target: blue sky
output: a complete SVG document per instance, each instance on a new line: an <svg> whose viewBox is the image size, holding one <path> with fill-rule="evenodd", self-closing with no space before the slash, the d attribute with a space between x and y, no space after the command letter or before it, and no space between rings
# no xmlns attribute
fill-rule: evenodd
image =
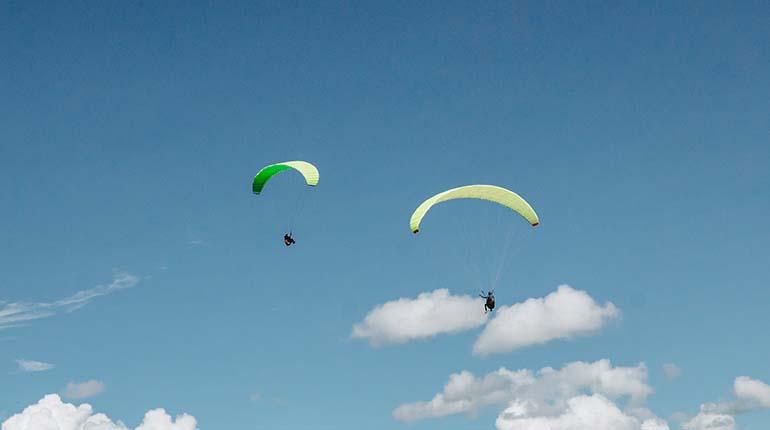
<svg viewBox="0 0 770 430"><path fill-rule="evenodd" d="M85 307L0 330L0 410L7 417L74 381L100 380L106 390L87 400L97 410L135 427L149 408L194 414L200 428L493 429L501 407L483 408L476 418L460 415L402 424L390 415L398 405L433 398L452 373L468 370L480 376L500 368L533 370L607 358L619 367L646 363L653 392L644 404L664 419L679 411L694 416L701 404L730 399L734 379L741 375L770 383L768 324L770 169L770 10L764 2L699 2L586 5L532 2L392 2L269 2L4 3L0 8L0 303L52 303L111 281L122 273L137 277L136 285L94 298ZM407 229L411 210L432 193L467 183L494 183L520 192L537 208L543 224L534 232L518 219L511 220L516 246L506 262L497 290L499 303L509 305L550 294L563 282L588 293L598 303L613 302L623 314L590 336L555 341L481 358L470 349L480 329L377 349L350 337L351 329L379 304L445 287L457 295L476 293L476 286L458 265L458 218L499 215L487 206L460 203L434 212L418 238ZM264 164L292 159L310 159L322 172L318 189L304 190L298 177L280 177L259 198L250 194L250 178ZM300 191L304 205L296 223L297 246L286 249L281 242L287 208ZM758 429L770 426L770 411L759 410L736 417L741 428ZM43 372L19 372L16 359L53 363L56 368ZM498 234L486 221L470 225L470 235ZM665 378L661 367L673 362L683 370L679 378Z"/></svg>

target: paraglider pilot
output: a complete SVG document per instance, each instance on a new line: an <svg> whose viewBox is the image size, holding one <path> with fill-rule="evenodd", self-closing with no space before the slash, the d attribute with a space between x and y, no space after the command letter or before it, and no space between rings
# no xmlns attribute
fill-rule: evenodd
<svg viewBox="0 0 770 430"><path fill-rule="evenodd" d="M493 310L495 306L494 290L490 290L487 295L483 295L483 291L482 289L482 294L478 295L482 298L486 299L486 301L484 306L485 312L486 313Z"/></svg>
<svg viewBox="0 0 770 430"><path fill-rule="evenodd" d="M289 246L295 243L295 241L293 238L291 233L289 233L284 235L284 242L286 246Z"/></svg>

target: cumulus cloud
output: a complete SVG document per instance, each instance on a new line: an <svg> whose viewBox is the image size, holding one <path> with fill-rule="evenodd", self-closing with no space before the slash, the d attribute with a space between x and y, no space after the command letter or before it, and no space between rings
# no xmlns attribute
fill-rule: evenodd
<svg viewBox="0 0 770 430"><path fill-rule="evenodd" d="M72 404L62 402L61 398L54 393L46 396L37 403L26 408L22 412L12 416L2 423L1 430L130 430L120 421L114 422L105 415L100 413L94 414L92 407L87 404L76 406ZM179 415L174 420L164 409L157 409L146 412L143 421L135 430L196 430L197 423L195 418L186 414Z"/></svg>
<svg viewBox="0 0 770 430"><path fill-rule="evenodd" d="M585 292L563 285L554 292L543 298L533 298L509 307L501 306L494 317L486 326L473 347L474 354L481 355L511 351L515 349L556 339L570 338L591 333L600 329L609 320L619 316L620 312L610 301L600 306ZM488 314L480 313L481 305L479 299L465 295L453 297L447 289L438 289L431 292L422 293L416 298L402 298L379 305L369 312L363 321L353 325L352 338L368 339L372 346L403 343L447 333L455 333L480 327L488 322Z"/></svg>
<svg viewBox="0 0 770 430"><path fill-rule="evenodd" d="M709 412L702 408L700 413L691 419L682 424L682 428L685 430L734 430L736 426L735 420L731 415Z"/></svg>
<svg viewBox="0 0 770 430"><path fill-rule="evenodd" d="M197 422L193 416L185 414L179 415L174 419L163 409L156 409L147 412L141 425L134 430L196 430Z"/></svg>
<svg viewBox="0 0 770 430"><path fill-rule="evenodd" d="M40 372L49 370L55 367L53 364L36 361L29 360L17 359L16 361L18 365L20 370L24 372Z"/></svg>
<svg viewBox="0 0 770 430"><path fill-rule="evenodd" d="M496 429L504 430L670 430L669 424L644 406L645 399L653 392L648 383L648 372L643 362L634 367L613 367L608 360L600 360L592 363L578 362L569 363L560 369L544 368L536 373L526 369L513 371L503 368L479 378L468 371L452 374L441 392L428 401L409 403L398 406L393 412L394 418L401 421L413 421L459 414L474 414L483 407L494 406L503 408L496 420ZM734 400L701 405L699 413L690 417L679 412L670 418L683 430L737 430L735 415L761 409L770 409L770 384L741 375L735 379L733 386Z"/></svg>
<svg viewBox="0 0 770 430"><path fill-rule="evenodd" d="M770 409L770 385L758 380L755 380L745 376L740 376L734 382L734 393L737 398L757 408L766 409Z"/></svg>
<svg viewBox="0 0 770 430"><path fill-rule="evenodd" d="M682 425L683 429L688 430L734 430L736 426L734 416L740 414L763 409L770 409L770 384L744 376L735 379L733 386L733 392L735 400L716 403L708 403L701 405L699 413L691 419Z"/></svg>
<svg viewBox="0 0 770 430"><path fill-rule="evenodd" d="M367 314L363 321L354 325L352 333L353 338L368 339L372 347L387 344L403 343L413 340L431 337L444 333L455 333L479 327L486 322L487 317L482 311L478 299L468 296L452 296L447 289L438 289L431 292L422 293L416 298L403 298L385 303L376 307Z"/></svg>
<svg viewBox="0 0 770 430"><path fill-rule="evenodd" d="M117 291L135 286L139 282L139 278L130 274L121 272L115 274L111 283L94 287L86 290L81 290L70 296L53 302L37 302L33 303L21 302L0 302L0 330L25 324L30 321L49 317L61 312L71 312L81 308L94 299Z"/></svg>
<svg viewBox="0 0 770 430"><path fill-rule="evenodd" d="M745 376L742 376L735 379L733 386L733 392L735 400L716 403L707 403L701 406L701 413L735 415L761 409L770 409L770 385L758 380L753 379Z"/></svg>
<svg viewBox="0 0 770 430"><path fill-rule="evenodd" d="M664 374L667 378L672 379L673 379L681 375L681 368L675 364L671 363L666 363L662 366Z"/></svg>
<svg viewBox="0 0 770 430"><path fill-rule="evenodd" d="M636 406L641 405L652 390L647 383L648 372L643 362L634 367L613 367L609 360L600 360L592 363L580 362L570 363L558 370L547 367L535 373L527 369L513 371L503 368L479 378L467 371L452 374L442 392L435 395L431 400L400 405L393 412L394 418L406 422L463 413L473 413L481 408L492 405L509 405L508 418L518 409L521 417L541 417L565 414L569 407L569 400L586 393L597 394L613 399L624 397L629 399L630 404Z"/></svg>
<svg viewBox="0 0 770 430"><path fill-rule="evenodd" d="M561 414L544 416L532 416L528 403L517 401L507 408L496 420L496 428L500 430L612 430L669 430L667 423L657 418L651 418L643 421L620 410L614 402L599 394L589 395L581 395L568 399L565 410Z"/></svg>
<svg viewBox="0 0 770 430"><path fill-rule="evenodd" d="M95 396L101 393L105 390L105 385L103 382L95 380L91 380L80 383L74 382L69 382L64 390L63 395L68 398L75 399L81 399Z"/></svg>
<svg viewBox="0 0 770 430"><path fill-rule="evenodd" d="M584 291L574 289L567 285L560 285L556 291L543 298L532 298L509 307L501 306L494 319L489 322L473 347L474 354L484 356L489 354L507 352L527 346L544 343L556 339L565 339L588 334L602 328L607 321L620 315L619 309L610 302L600 305Z"/></svg>
<svg viewBox="0 0 770 430"><path fill-rule="evenodd" d="M641 423L640 430L670 430L668 423L664 420L657 417L646 419Z"/></svg>

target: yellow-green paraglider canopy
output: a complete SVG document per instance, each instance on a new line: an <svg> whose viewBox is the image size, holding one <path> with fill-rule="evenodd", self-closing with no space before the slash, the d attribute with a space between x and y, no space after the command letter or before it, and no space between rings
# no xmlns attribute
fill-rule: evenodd
<svg viewBox="0 0 770 430"><path fill-rule="evenodd" d="M512 191L501 187L490 185L469 185L451 189L435 195L426 200L421 204L417 208L412 215L410 221L410 228L413 233L419 232L420 223L429 210L435 205L445 201L457 199L479 199L493 202L509 208L524 217L533 227L539 225L539 220L538 216L532 207L521 197Z"/></svg>
<svg viewBox="0 0 770 430"><path fill-rule="evenodd" d="M268 180L281 171L292 169L298 171L304 178L308 186L316 186L319 181L319 171L314 165L305 161L287 161L266 166L260 170L254 178L252 188L254 194L260 194Z"/></svg>

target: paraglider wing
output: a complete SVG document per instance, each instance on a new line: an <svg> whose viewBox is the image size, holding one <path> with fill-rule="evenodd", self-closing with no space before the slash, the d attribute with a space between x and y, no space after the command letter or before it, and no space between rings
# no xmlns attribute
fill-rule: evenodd
<svg viewBox="0 0 770 430"><path fill-rule="evenodd" d="M435 205L445 201L457 199L478 199L490 201L507 207L524 217L533 227L539 225L539 219L533 208L521 197L517 194L511 191L501 187L490 185L469 185L448 190L438 194L424 201L413 213L410 220L410 227L413 233L419 232L420 223L429 210Z"/></svg>
<svg viewBox="0 0 770 430"><path fill-rule="evenodd" d="M254 178L252 188L254 194L260 194L268 180L278 173L287 170L292 169L297 171L302 174L308 186L317 186L319 179L319 170L313 165L304 161L290 161L269 165L261 169Z"/></svg>

